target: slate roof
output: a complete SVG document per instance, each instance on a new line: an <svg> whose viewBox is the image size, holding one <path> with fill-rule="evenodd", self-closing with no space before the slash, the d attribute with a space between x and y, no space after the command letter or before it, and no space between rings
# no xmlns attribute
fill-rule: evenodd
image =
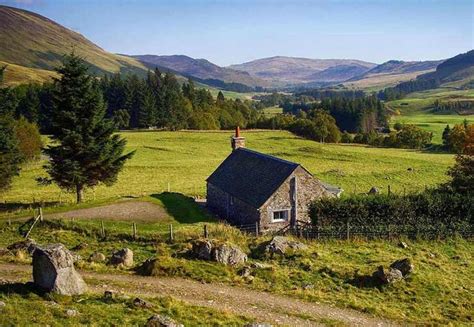
<svg viewBox="0 0 474 327"><path fill-rule="evenodd" d="M231 153L211 175L207 180L211 184L219 188L225 192L239 199L256 208L260 208L265 202L292 173L299 165L299 164L244 148L238 148Z"/></svg>

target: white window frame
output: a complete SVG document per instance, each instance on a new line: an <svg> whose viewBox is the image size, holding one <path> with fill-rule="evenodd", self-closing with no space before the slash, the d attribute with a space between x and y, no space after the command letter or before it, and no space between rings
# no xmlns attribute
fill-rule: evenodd
<svg viewBox="0 0 474 327"><path fill-rule="evenodd" d="M290 209L288 208L283 208L285 209L280 209L272 210L271 213L271 221L272 223L289 221L290 215ZM285 219L275 219L275 213L279 213L280 212L284 212L285 214Z"/></svg>

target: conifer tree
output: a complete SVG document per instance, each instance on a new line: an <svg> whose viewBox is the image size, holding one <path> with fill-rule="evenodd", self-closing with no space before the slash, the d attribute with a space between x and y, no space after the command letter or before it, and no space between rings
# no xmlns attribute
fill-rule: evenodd
<svg viewBox="0 0 474 327"><path fill-rule="evenodd" d="M123 154L126 141L117 134L113 134L115 126L112 121L105 118L105 105L97 83L87 73L88 69L83 60L73 53L65 57L63 64L57 71L61 77L55 81L53 119L52 117L53 142L45 151L50 157L49 165L44 166L52 179L59 187L76 193L77 203L83 202L83 189L101 184L110 185L114 183L126 160L132 157L133 153Z"/></svg>

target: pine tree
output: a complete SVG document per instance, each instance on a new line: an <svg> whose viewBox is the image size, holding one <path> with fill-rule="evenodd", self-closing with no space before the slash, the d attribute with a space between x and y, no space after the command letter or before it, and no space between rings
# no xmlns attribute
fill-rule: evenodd
<svg viewBox="0 0 474 327"><path fill-rule="evenodd" d="M126 141L114 133L114 126L113 122L105 118L105 105L97 84L87 73L87 67L82 59L73 53L65 57L63 64L57 71L61 77L55 81L54 101L52 145L48 146L45 152L50 156L50 162L45 167L51 178L60 187L70 191L75 191L78 204L83 201L83 190L88 187L93 187L101 183L110 185L114 183L126 160L132 157L133 153L123 154Z"/></svg>
<svg viewBox="0 0 474 327"><path fill-rule="evenodd" d="M450 132L451 130L449 125L446 125L445 129L443 131L442 136L443 144L446 149L450 150Z"/></svg>
<svg viewBox="0 0 474 327"><path fill-rule="evenodd" d="M21 160L21 157L18 148L18 142L15 136L14 123L13 117L11 111L6 109L9 107L4 104L9 101L9 90L5 88L0 90L0 192L8 188L11 184L12 178L18 174L20 169L19 165ZM6 67L5 65L4 67L0 68L0 85L2 84L3 78L3 73Z"/></svg>
<svg viewBox="0 0 474 327"><path fill-rule="evenodd" d="M220 104L224 103L225 99L224 95L223 95L222 91L219 91L217 96L216 103L219 104Z"/></svg>
<svg viewBox="0 0 474 327"><path fill-rule="evenodd" d="M139 127L146 128L156 126L157 120L157 112L155 99L152 92L147 88L143 92L143 97L141 98L141 102L139 116Z"/></svg>

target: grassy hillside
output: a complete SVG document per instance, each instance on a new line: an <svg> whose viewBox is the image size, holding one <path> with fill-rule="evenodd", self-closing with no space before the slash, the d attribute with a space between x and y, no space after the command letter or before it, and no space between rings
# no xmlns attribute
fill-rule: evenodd
<svg viewBox="0 0 474 327"><path fill-rule="evenodd" d="M410 150L371 148L367 146L324 144L298 138L286 131L244 131L248 147L260 151L303 164L311 173L325 181L341 187L349 194L356 192L367 192L373 185L385 190L389 184L394 192L413 191L423 190L426 186L435 185L446 180L445 171L453 162L453 156L448 154L434 154ZM90 190L86 193L86 199L102 200L124 196L136 196L158 193L168 189L190 195L205 196L205 180L230 152L230 131L202 132L185 131L181 132L125 132L121 134L128 140L127 151L137 150L136 155L127 163L116 184L111 187L98 187L94 192ZM60 201L72 201L73 195L61 193L56 186L38 186L34 179L39 176L44 176L43 161L25 165L19 177L15 178L11 190L2 195L2 200L7 202Z"/></svg>
<svg viewBox="0 0 474 327"><path fill-rule="evenodd" d="M143 72L147 69L135 59L109 53L93 43L80 34L70 30L43 16L24 10L4 6L0 6L0 60L6 62L26 67L50 70L60 64L62 56L73 50L79 55L83 56L94 72Z"/></svg>
<svg viewBox="0 0 474 327"><path fill-rule="evenodd" d="M443 130L447 124L452 125L462 123L466 118L470 123L474 122L474 115L461 115L453 114L449 115L443 114L436 114L431 111L436 100L443 101L448 101L469 100L474 101L474 90L456 90L444 88L412 93L403 99L387 102L386 104L391 110L400 112L400 115L392 116L392 123L398 122L414 124L433 133L433 142L439 144L443 142L441 138Z"/></svg>
<svg viewBox="0 0 474 327"><path fill-rule="evenodd" d="M383 89L387 87L391 87L403 82L415 79L419 75L431 72L434 70L427 70L425 71L421 71L401 73L378 73L368 74L361 77L358 80L350 81L343 83L346 87L358 89L362 89L368 92L378 91Z"/></svg>
<svg viewBox="0 0 474 327"><path fill-rule="evenodd" d="M41 83L45 82L50 81L52 77L57 76L55 72L53 71L34 68L30 68L9 63L0 61L0 67L7 66L7 67L4 73L4 85L9 86L13 86L25 83Z"/></svg>

